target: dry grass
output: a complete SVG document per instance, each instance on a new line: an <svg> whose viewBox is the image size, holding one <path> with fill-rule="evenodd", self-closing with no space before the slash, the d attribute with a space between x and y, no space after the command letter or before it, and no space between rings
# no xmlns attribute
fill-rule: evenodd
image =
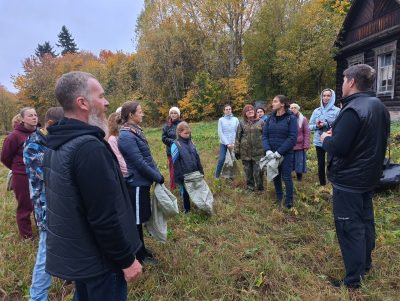
<svg viewBox="0 0 400 301"><path fill-rule="evenodd" d="M294 209L288 211L273 204L274 197L273 184L268 184L265 193L249 193L244 190L245 184L243 176L233 181L215 181L213 176L218 154L218 140L216 134L216 123L193 124L193 136L200 153L206 173L206 180L214 193L217 215L208 217L195 210L187 215L181 214L169 222L169 238L167 244L161 244L147 237L147 243L161 262L160 267L146 268L142 279L137 283L129 285L129 300L333 300L399 300L400 280L400 194L398 190L375 196L375 206L377 245L373 255L373 269L367 277L363 288L356 292L334 289L329 283L328 278L340 278L344 272L331 214L331 187L320 188L317 184L315 152L311 149L308 163L310 170L301 184L295 182L296 192ZM37 241L25 243L19 240L15 223L15 203L13 195L4 191L4 184L0 182L0 300L23 300L28 295L32 269L36 253ZM168 178L167 161L160 139L160 129L147 129L146 134L152 147L153 154L163 174ZM51 289L51 300L71 300L70 287L64 288L62 281L56 280ZM393 158L400 162L399 143L392 145ZM4 181L6 170L3 166L0 170L0 181ZM397 123L393 128L393 135L400 133L400 127Z"/></svg>

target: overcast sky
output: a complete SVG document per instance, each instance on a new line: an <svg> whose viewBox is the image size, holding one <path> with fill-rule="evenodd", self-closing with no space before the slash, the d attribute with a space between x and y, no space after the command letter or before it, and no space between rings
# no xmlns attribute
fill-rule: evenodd
<svg viewBox="0 0 400 301"><path fill-rule="evenodd" d="M54 45L58 42L58 35L63 24L67 27L80 50L86 50L97 54L103 49L114 51L121 50L125 52L134 52L134 31L137 18L143 7L143 0L11 0L0 0L0 82L11 92L16 92L10 77L22 72L22 60L34 54L37 45L49 41L58 54L62 51Z"/></svg>

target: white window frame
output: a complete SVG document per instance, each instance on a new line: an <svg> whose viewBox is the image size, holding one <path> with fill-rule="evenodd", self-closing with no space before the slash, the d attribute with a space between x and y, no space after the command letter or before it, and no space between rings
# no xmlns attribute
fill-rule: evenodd
<svg viewBox="0 0 400 301"><path fill-rule="evenodd" d="M364 53L360 53L358 54L357 54L347 58L348 67L359 64L364 64Z"/></svg>
<svg viewBox="0 0 400 301"><path fill-rule="evenodd" d="M377 96L391 96L392 100L394 98L395 82L395 77L396 55L396 50L397 40L392 42L376 48L374 49L377 75L376 82L376 90ZM387 76L391 75L392 83L391 90L381 91L380 83L382 82L382 71L384 72L386 71ZM391 54L392 66L388 65L389 66L380 67L380 60L381 56ZM391 71L391 74L388 73ZM382 69L385 68L386 70Z"/></svg>

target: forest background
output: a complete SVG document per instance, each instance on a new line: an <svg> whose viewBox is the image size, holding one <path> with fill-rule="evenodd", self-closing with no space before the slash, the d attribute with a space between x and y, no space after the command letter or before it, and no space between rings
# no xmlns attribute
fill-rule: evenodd
<svg viewBox="0 0 400 301"><path fill-rule="evenodd" d="M335 87L334 43L351 1L325 0L168 0L145 0L142 12L137 21L136 32L131 34L136 37L137 48L135 53L114 52L104 50L97 54L79 50L67 28L63 26L57 46L63 49L58 55L49 43L39 44L34 54L23 61L23 73L13 76L13 83L18 91L15 95L0 85L0 132L6 133L11 130L10 120L22 106L34 106L41 118L49 107L58 105L54 93L55 80L62 74L74 70L90 72L98 78L105 90L111 112L127 100L138 100L145 106L148 125L157 125L167 117L169 108L173 105L179 105L184 119L190 121L209 120L218 118L222 113L221 107L226 103L232 103L235 114L239 114L245 103L264 103L277 94L287 94L292 101L300 103L304 109L311 109L318 105L320 92L324 87Z"/></svg>

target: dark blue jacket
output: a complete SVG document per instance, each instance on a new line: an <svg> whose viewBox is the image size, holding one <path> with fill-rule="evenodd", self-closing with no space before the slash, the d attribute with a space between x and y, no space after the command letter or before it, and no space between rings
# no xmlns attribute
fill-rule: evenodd
<svg viewBox="0 0 400 301"><path fill-rule="evenodd" d="M168 123L163 127L162 136L162 141L166 146L166 150L167 156L170 156L171 154L171 146L177 137L176 135L176 131L177 125L183 120L178 119L170 124Z"/></svg>
<svg viewBox="0 0 400 301"><path fill-rule="evenodd" d="M293 148L296 144L298 131L297 122L297 118L288 110L285 114L280 117L276 117L276 112L272 112L268 120L265 124L263 129L262 138L262 142L264 150L266 151L270 150L274 152L277 151L279 154L284 156L287 153L293 152Z"/></svg>
<svg viewBox="0 0 400 301"><path fill-rule="evenodd" d="M126 162L128 171L127 182L129 185L138 187L143 186L151 186L155 182L159 183L162 182L162 176L153 159L151 153L148 143L140 127L131 125L130 127L122 127L119 134L118 141L118 147Z"/></svg>
<svg viewBox="0 0 400 301"><path fill-rule="evenodd" d="M199 155L191 139L186 139L180 138L175 140L171 148L171 153L173 161L174 167L174 175L177 182L182 183L184 179L184 175L193 172L198 171L204 175L203 167L202 166Z"/></svg>

